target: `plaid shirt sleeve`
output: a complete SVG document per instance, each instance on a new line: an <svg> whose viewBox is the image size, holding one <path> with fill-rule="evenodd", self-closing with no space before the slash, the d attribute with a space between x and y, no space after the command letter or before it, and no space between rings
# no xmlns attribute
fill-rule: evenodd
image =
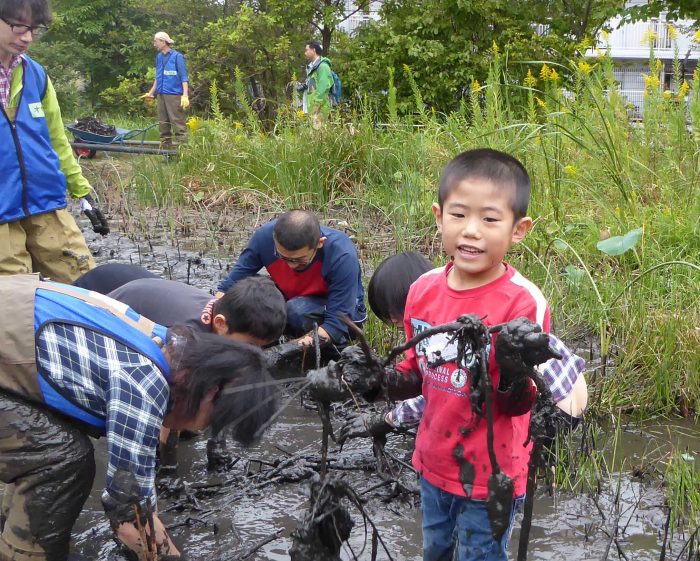
<svg viewBox="0 0 700 561"><path fill-rule="evenodd" d="M43 327L37 339L37 360L42 372L64 396L96 416L106 418L107 454L106 494L110 491L116 471L121 468L134 474L140 498L155 501L155 458L161 425L166 412L169 395L169 384L150 359L110 337L98 332L71 324L50 323Z"/></svg>
<svg viewBox="0 0 700 561"><path fill-rule="evenodd" d="M545 382L549 386L554 402L559 402L568 396L571 392L576 381L585 369L585 360L579 356L570 351L562 341L550 333L549 335L551 348L559 352L562 356L561 360L555 359L551 359L537 368L539 370Z"/></svg>
<svg viewBox="0 0 700 561"><path fill-rule="evenodd" d="M425 408L425 400L424 396L420 395L414 398L405 400L399 403L391 412L391 418L396 428L408 429L418 426Z"/></svg>
<svg viewBox="0 0 700 561"><path fill-rule="evenodd" d="M107 403L107 425L108 457L106 487L106 493L110 490L116 469L122 468L134 474L141 498L150 498L155 505L155 461L161 425L166 412L169 391L166 383L162 376L153 376L154 364L125 367L111 375Z"/></svg>

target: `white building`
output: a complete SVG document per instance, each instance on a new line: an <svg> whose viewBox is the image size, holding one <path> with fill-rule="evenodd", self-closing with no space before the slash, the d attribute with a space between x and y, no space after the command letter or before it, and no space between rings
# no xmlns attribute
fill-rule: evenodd
<svg viewBox="0 0 700 561"><path fill-rule="evenodd" d="M352 35L359 26L369 21L379 19L379 13L383 0L373 0L369 1L366 7L359 9L353 0L345 0L345 14L349 16L339 24L339 28L347 33Z"/></svg>
<svg viewBox="0 0 700 561"><path fill-rule="evenodd" d="M663 13L659 18L619 26L621 18L617 17L610 21L610 27L614 30L609 33L600 33L597 39L597 47L602 50L608 49L616 65L615 76L620 85L620 92L634 107L632 117L640 118L643 110L645 83L642 74L649 74L650 40L653 40L654 55L663 64L660 80L660 89L677 92L680 85L673 83L673 70L672 65L676 47L684 76L689 82L697 65L700 54L700 45L691 42L694 33L693 22L689 20L667 21ZM629 1L629 5L640 5L647 4L644 0ZM673 26L676 35L674 40L669 25Z"/></svg>

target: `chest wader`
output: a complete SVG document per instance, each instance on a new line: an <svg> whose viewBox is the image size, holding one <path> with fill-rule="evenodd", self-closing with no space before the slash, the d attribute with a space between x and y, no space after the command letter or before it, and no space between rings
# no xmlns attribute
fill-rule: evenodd
<svg viewBox="0 0 700 561"><path fill-rule="evenodd" d="M84 420L78 422L48 408L37 370L35 343L35 292L40 288L65 294L109 311L124 322L144 333L152 333L154 324L145 318L136 320L87 294L80 294L70 287L39 282L38 275L15 275L0 278L0 300L3 304L3 312L0 318L0 480L6 484L0 512L0 561L63 561L67 558L72 528L90 492L95 473L93 448L88 435L90 429Z"/></svg>

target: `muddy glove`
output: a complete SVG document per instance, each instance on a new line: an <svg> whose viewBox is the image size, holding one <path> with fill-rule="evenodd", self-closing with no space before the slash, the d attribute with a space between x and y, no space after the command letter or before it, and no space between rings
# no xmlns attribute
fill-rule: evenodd
<svg viewBox="0 0 700 561"><path fill-rule="evenodd" d="M95 204L94 200L91 195L88 194L80 199L80 205L83 212L89 219L92 225L94 232L106 236L110 231L108 223L102 212Z"/></svg>
<svg viewBox="0 0 700 561"><path fill-rule="evenodd" d="M506 391L514 384L519 384L523 382L534 374L534 366L553 358L561 359L561 355L551 347L548 333L543 333L540 326L524 317L520 317L507 323L499 332L495 342L495 356L500 372L499 391Z"/></svg>
<svg viewBox="0 0 700 561"><path fill-rule="evenodd" d="M309 351L302 347L295 341L290 341L285 343L273 346L264 350L264 354L268 369L273 378L278 379L303 375L304 362L305 357L308 353L310 364L313 364L315 357L313 351Z"/></svg>
<svg viewBox="0 0 700 561"><path fill-rule="evenodd" d="M380 384L384 374L376 359L373 364L369 364L362 350L356 346L349 346L342 350L339 361L330 361L328 366L316 370L312 370L307 373L307 380L310 390L315 397L322 401L342 401L350 397L350 393L359 394L365 394L377 388Z"/></svg>
<svg viewBox="0 0 700 561"><path fill-rule="evenodd" d="M337 443L342 446L347 439L370 437L381 439L385 439L386 435L395 429L386 422L386 413L374 413L367 415L359 414L349 418L343 426L339 430L337 434Z"/></svg>

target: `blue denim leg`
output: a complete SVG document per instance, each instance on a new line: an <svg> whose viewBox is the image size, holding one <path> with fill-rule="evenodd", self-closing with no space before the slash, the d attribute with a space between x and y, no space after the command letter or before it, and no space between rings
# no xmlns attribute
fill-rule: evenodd
<svg viewBox="0 0 700 561"><path fill-rule="evenodd" d="M460 509L461 504L465 499L446 492L434 486L421 477L421 499L423 546L423 561L448 561L452 560L453 539L456 517Z"/></svg>
<svg viewBox="0 0 700 561"><path fill-rule="evenodd" d="M524 501L523 497L514 500L508 528L500 542L496 542L492 536L486 508L486 502L479 500L465 500L461 510L457 517L455 530L457 545L456 561L507 561L507 546L512 532L514 519L516 515L521 508Z"/></svg>
<svg viewBox="0 0 700 561"><path fill-rule="evenodd" d="M320 325L323 321L327 299L319 297L298 297L287 300L287 330L288 334L294 337L302 336L312 330L315 322Z"/></svg>

